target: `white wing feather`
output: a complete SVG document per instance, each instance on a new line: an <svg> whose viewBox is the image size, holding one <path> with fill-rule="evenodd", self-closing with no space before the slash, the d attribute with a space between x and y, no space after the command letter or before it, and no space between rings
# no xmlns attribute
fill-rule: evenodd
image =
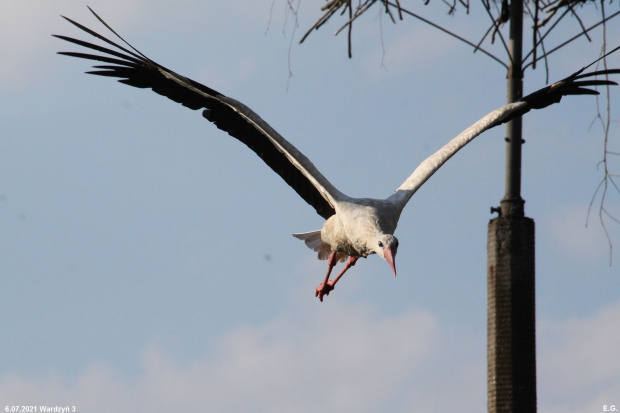
<svg viewBox="0 0 620 413"><path fill-rule="evenodd" d="M420 164L414 171L397 189L387 200L402 210L412 196L443 164L462 148L485 131L497 125L513 113L527 105L526 102L521 101L509 104L490 113L465 130Z"/></svg>

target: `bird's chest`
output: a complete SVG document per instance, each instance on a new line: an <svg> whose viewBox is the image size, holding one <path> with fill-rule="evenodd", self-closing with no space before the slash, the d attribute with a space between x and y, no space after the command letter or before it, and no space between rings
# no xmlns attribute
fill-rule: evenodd
<svg viewBox="0 0 620 413"><path fill-rule="evenodd" d="M375 252L367 249L367 238L375 236L371 226L363 216L355 215L348 216L343 219L335 215L326 221L321 231L321 237L322 241L330 245L332 250L345 254L349 256L364 257Z"/></svg>

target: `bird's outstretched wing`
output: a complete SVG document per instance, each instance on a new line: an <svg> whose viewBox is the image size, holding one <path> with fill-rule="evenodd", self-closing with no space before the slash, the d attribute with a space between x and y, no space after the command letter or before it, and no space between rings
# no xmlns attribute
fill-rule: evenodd
<svg viewBox="0 0 620 413"><path fill-rule="evenodd" d="M620 69L611 69L584 73L585 70L601 59L618 50L619 46L594 62L562 80L541 89L513 103L508 104L488 114L458 135L436 152L421 163L407 179L388 199L391 202L402 210L411 197L446 161L467 144L486 130L507 122L528 112L532 109L541 109L560 101L563 96L572 95L599 95L598 91L588 88L594 86L618 85L617 83L606 78L602 79L596 77L620 73Z"/></svg>
<svg viewBox="0 0 620 413"><path fill-rule="evenodd" d="M336 202L347 198L330 183L316 168L310 160L280 135L254 112L243 104L199 83L178 74L156 63L137 50L120 36L91 9L90 10L98 20L128 47L123 47L92 30L70 19L63 16L68 22L113 47L109 48L74 38L58 35L53 36L95 51L100 54L69 52L59 52L59 54L102 62L105 64L93 66L94 70L86 73L119 78L121 83L140 88L150 88L157 93L167 97L193 110L204 109L203 116L220 128L249 147L274 171L279 175L309 204L314 207L318 214L326 219L335 213L334 206Z"/></svg>

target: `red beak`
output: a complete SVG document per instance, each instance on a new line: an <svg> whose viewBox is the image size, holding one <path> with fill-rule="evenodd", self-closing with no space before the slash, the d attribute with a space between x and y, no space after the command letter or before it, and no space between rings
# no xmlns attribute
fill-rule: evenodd
<svg viewBox="0 0 620 413"><path fill-rule="evenodd" d="M395 252L393 255L392 249L389 245L384 251L384 257L392 269L395 276L396 276L395 259Z"/></svg>

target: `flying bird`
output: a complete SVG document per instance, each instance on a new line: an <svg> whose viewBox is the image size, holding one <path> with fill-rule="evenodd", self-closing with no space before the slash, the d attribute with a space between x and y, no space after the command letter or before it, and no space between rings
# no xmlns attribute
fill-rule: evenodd
<svg viewBox="0 0 620 413"><path fill-rule="evenodd" d="M606 75L620 73L620 68L584 73L593 63L564 79L493 111L465 130L420 164L406 180L387 199L361 198L349 197L332 185L317 169L310 160L247 106L210 88L174 72L150 59L128 43L89 7L95 17L121 41L115 42L76 22L63 16L69 22L90 35L104 42L112 48L61 35L53 36L89 49L91 53L73 52L58 52L64 55L102 62L86 73L117 78L119 82L139 88L148 88L193 110L202 109L202 116L250 148L275 172L326 220L321 230L292 234L317 253L320 260L328 260L328 269L323 281L316 289L315 296L321 300L332 291L340 277L361 258L375 253L387 261L396 276L395 258L400 244L394 235L401 212L413 195L443 164L468 143L485 131L524 114L532 109L540 109L559 102L564 95L597 95L597 91L588 87L618 84L607 79ZM337 262L347 263L335 278L329 279Z"/></svg>

